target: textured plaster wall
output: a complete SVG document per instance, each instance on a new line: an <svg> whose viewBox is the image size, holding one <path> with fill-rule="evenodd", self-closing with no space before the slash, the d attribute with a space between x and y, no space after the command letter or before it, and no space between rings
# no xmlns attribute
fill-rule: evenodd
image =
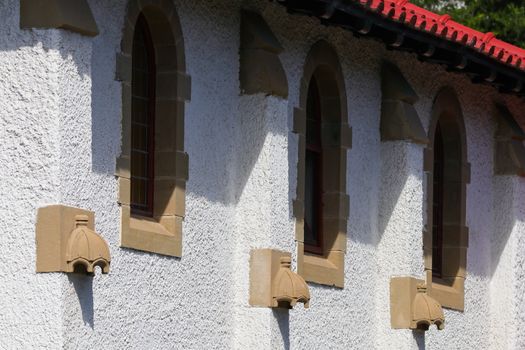
<svg viewBox="0 0 525 350"><path fill-rule="evenodd" d="M245 150L239 153L237 198L236 223L237 239L234 263L235 277L235 324L234 347L240 349L263 348L284 348L290 345L288 323L289 311L273 311L267 308L253 308L248 305L249 291L249 258L250 250L260 248L274 248L292 252L294 248L293 222L290 218L288 165L286 161L288 155L287 102L280 98L266 97L261 94L253 96L241 96L239 102L239 120L237 126L239 141L239 150Z"/></svg>
<svg viewBox="0 0 525 350"><path fill-rule="evenodd" d="M43 348L62 343L62 308L60 284L62 278L59 274L35 275L34 227L36 216L36 208L59 201L60 194L57 190L59 182L60 166L59 157L60 121L59 112L63 101L59 90L60 72L64 67L64 58L61 51L61 34L57 31L45 31L21 32L18 28L19 19L18 0L0 2L2 17L0 24L0 244L0 287L0 348L12 349Z"/></svg>
<svg viewBox="0 0 525 350"><path fill-rule="evenodd" d="M499 228L492 237L492 256L491 307L494 315L493 322L500 318L505 321L493 326L498 334L503 336L493 337L494 348L513 348L518 349L525 348L525 337L520 327L525 320L525 255L523 254L525 246L525 204L523 200L525 193L525 182L523 178L508 177L497 177L494 182L498 197L494 202L495 218L494 225ZM525 117L522 104L514 100L509 106L523 128L525 124ZM507 209L502 211L501 207Z"/></svg>
<svg viewBox="0 0 525 350"><path fill-rule="evenodd" d="M515 210L515 196L517 188L517 179L505 176L503 177L498 177L494 179L495 197L494 214L495 222L499 228L492 238L492 243L493 247L492 258L499 263L494 265L493 273L493 277L490 283L490 287L494 297L491 301L491 306L494 316L492 320L492 328L502 336L492 339L492 345L495 348L510 348L516 341L516 330L511 324L515 321L513 317L509 317L515 312L515 291L513 287L515 275L512 266L516 252L516 239L517 233L514 229L515 214L517 214ZM498 322L498 318L504 320L503 322Z"/></svg>
<svg viewBox="0 0 525 350"><path fill-rule="evenodd" d="M97 229L111 244L112 270L109 276L97 276L91 283L72 277L67 280L64 293L67 323L64 331L67 337L66 347L99 349L104 348L126 348L149 349L166 347L192 349L232 347L232 320L234 299L232 286L233 276L232 272L235 246L235 225L233 209L235 205L236 172L234 148L236 135L238 86L237 79L238 16L225 6L219 6L212 11L204 3L178 2L179 15L185 36L187 73L192 76L192 94L196 99L187 105L185 123L186 133L185 146L190 158L189 179L187 186L187 206L183 237L183 259L178 259L119 248L119 209L116 203L115 160L120 151L120 84L114 80L115 56L120 46L122 22L125 14L125 1L89 1L102 33L83 47L91 52L92 86L86 88L83 93L93 98L82 101L91 112L86 118L88 125L92 122L91 135L93 142L85 152L92 161L93 170L88 174L93 192L100 196L92 199L97 215ZM71 181L66 186L75 192L76 184Z"/></svg>
<svg viewBox="0 0 525 350"><path fill-rule="evenodd" d="M192 77L192 96L186 107L185 145L190 161L183 239L183 258L177 259L120 248L115 159L120 151L120 84L115 81L115 55L119 49L126 1L89 0L101 34L92 39L62 30L19 30L17 0L1 2L0 47L0 251L3 256L0 268L0 348L173 349L280 349L517 349L525 347L525 338L519 330L525 316L525 285L523 247L525 238L523 194L525 187L522 179L493 176L493 136L495 127L491 112L494 100L506 100L523 125L523 102L497 94L493 88L472 85L465 76L448 73L438 66L418 62L413 55L388 51L377 42L357 39L344 30L324 27L312 18L288 15L283 7L267 1L245 1L241 5L261 12L284 47L280 57L288 79L290 95L288 100L260 95L242 97L239 93L239 10L242 2L175 0L185 40L187 72ZM299 88L304 62L311 45L321 38L333 44L339 55L347 87L348 121L353 129L353 146L348 153L347 188L350 200L344 289L310 284L311 308L279 311L249 307L249 251L254 248L276 248L290 251L297 260L291 204L296 192L297 137L290 130L293 107L298 106ZM381 96L380 68L383 57L397 64L420 97L415 105L425 129L429 124L433 100L440 88L450 84L457 92L463 109L467 134L468 159L472 168L472 179L467 191L467 222L470 232L464 313L446 309L446 331L421 333L390 329L389 279L396 274L423 277L422 231L425 223L425 185L422 146L403 142L380 142L379 125ZM96 230L109 242L112 256L111 274L87 278L57 274L35 274L34 226L37 208L54 202L77 206L96 211Z"/></svg>
<svg viewBox="0 0 525 350"><path fill-rule="evenodd" d="M512 326L512 341L511 346L517 349L525 348L525 336L522 331L521 325L523 325L525 321L525 257L523 253L525 245L525 214L525 204L523 201L525 194L525 182L521 179L517 179L516 190L513 198L515 202L515 216L513 233L514 239L509 243L515 245L511 252L513 258L509 269L513 271L513 276L511 277L512 293L512 308L511 312L505 319L511 319L513 324ZM494 286L495 292L491 294L495 300L499 297L497 293L501 290ZM501 305L496 303L495 307Z"/></svg>
<svg viewBox="0 0 525 350"><path fill-rule="evenodd" d="M424 268L421 250L412 247L423 247L422 233L423 229L423 208L421 204L423 182L421 177L422 151L422 145L399 141L401 142L386 142L381 145L381 180L379 204L379 240L377 244L377 263L379 267L375 277L377 282L376 299L376 331L379 336L375 340L378 349L395 348L403 349L417 348L417 344L423 342L423 335L407 331L391 330L389 326L390 318L390 277L398 275L411 275L421 277Z"/></svg>

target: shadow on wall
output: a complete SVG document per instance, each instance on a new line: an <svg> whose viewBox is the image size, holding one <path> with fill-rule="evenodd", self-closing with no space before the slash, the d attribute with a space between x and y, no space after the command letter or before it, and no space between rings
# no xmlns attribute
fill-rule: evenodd
<svg viewBox="0 0 525 350"><path fill-rule="evenodd" d="M87 325L93 329L94 327L94 315L93 292L93 277L86 276L82 274L68 274L68 278L70 282L73 286L76 294L78 298L78 304L81 309L83 321L85 325ZM75 315L78 313L72 313Z"/></svg>
<svg viewBox="0 0 525 350"><path fill-rule="evenodd" d="M492 262L490 272L492 277L496 271L508 242L513 231L518 223L525 223L525 213L521 204L519 208L516 208L516 203L522 202L522 194L519 188L516 190L517 183L516 176L495 176L493 181L494 187L494 231L491 240L491 258Z"/></svg>
<svg viewBox="0 0 525 350"><path fill-rule="evenodd" d="M233 190L234 194L233 197L236 204L243 192L245 186L250 177L252 171L260 156L268 134L280 135L288 139L288 116L286 112L281 114L287 108L278 108L283 105L288 105L288 101L275 97L269 97L261 94L255 95L245 95L240 97L238 121L239 134L238 153L238 167L236 170Z"/></svg>
<svg viewBox="0 0 525 350"><path fill-rule="evenodd" d="M185 114L185 150L189 156L189 180L187 186L187 194L204 198L210 201L228 205L237 203L251 174L253 168L258 159L268 134L288 135L288 117L287 112L279 114L284 108L273 108L288 101L282 99L261 94L239 96L238 80L223 80L231 73L227 70L221 72L219 66L217 74L221 75L220 79L208 76L204 82L201 76L192 77L192 99L186 103ZM122 101L120 82L115 80L115 53L111 50L107 50L107 39L101 34L93 40L92 73L92 168L94 172L111 175L115 173L115 160L121 152L121 135ZM209 85L215 81L224 85ZM222 94L222 98L214 98L217 94ZM238 84L233 86L227 83ZM111 51L111 56L106 51Z"/></svg>
<svg viewBox="0 0 525 350"><path fill-rule="evenodd" d="M419 350L424 350L426 349L425 338L425 332L417 330L413 330L412 333L412 335L415 341L416 341L416 345Z"/></svg>
<svg viewBox="0 0 525 350"><path fill-rule="evenodd" d="M116 79L116 54L120 49L125 9L127 1L123 1L121 5L117 5L113 2L100 1L96 6L90 6L95 18L112 18L108 21L104 20L98 20L100 34L92 38L91 73L91 159L92 171L103 174L114 175L116 169L115 160L120 153L121 133L121 107L122 103L121 84ZM115 11L115 6L122 6L121 11Z"/></svg>
<svg viewBox="0 0 525 350"><path fill-rule="evenodd" d="M423 152L423 147L417 145L413 145L403 142L383 142L381 149L381 187L379 193L381 194L379 204L378 231L378 236L376 244L380 242L391 220L397 205L410 177L416 178L421 177L425 179L421 163L420 172L415 172L414 167L407 164L410 160L411 153L415 152L409 147L419 147L421 152ZM422 198L415 198L415 202L422 202ZM409 198L407 198L408 203L413 201ZM405 233L400 232L401 236Z"/></svg>
<svg viewBox="0 0 525 350"><path fill-rule="evenodd" d="M467 266L467 279L469 274L491 277L497 268L512 233L518 223L525 222L525 210L518 210L515 203L519 202L520 195L516 190L516 177L500 176L493 176L494 208L494 219L493 230L490 245L490 257L486 255L488 251L477 251L470 247L468 251ZM413 176L422 176L423 196L427 197L426 176L421 166L421 172L414 173L413 166L410 171L405 171L406 167L404 162L408 160L390 157L386 157L382 153L382 172L388 174L396 174L396 176L382 176L383 180L381 194L389 193L380 201L379 232L379 242L384 234L390 220L408 179ZM475 185L476 180L474 176L467 188ZM492 260L491 264L481 263L488 259ZM427 205L425 198L422 205ZM471 231L470 236L477 234ZM487 266L490 266L490 270L486 270ZM427 211L423 210L424 216Z"/></svg>
<svg viewBox="0 0 525 350"><path fill-rule="evenodd" d="M239 68L236 62L226 58L238 59L238 50L224 51L219 61L212 50L208 50L199 60L188 60L187 65L195 65L194 69L184 68L185 73L192 74L191 100L185 104L185 150L189 156L189 178L186 195L204 198L208 201L229 205L237 203L251 174L253 167L258 159L268 133L287 135L287 114L268 117L266 106L273 105L274 98L261 95L239 96ZM116 51L120 52L122 29L111 21L100 21L101 34L93 39L93 53L91 58L92 76L91 106L92 110L92 168L94 172L110 175L115 173L115 160L121 152L121 130L122 108L121 83L116 80ZM95 13L100 6L94 6L95 17L105 18L109 14ZM125 10L119 19L117 15L111 15L113 19L124 20ZM204 65L204 62L216 61L214 65ZM112 23L107 28L103 27L105 23ZM254 102L251 106L242 101Z"/></svg>
<svg viewBox="0 0 525 350"><path fill-rule="evenodd" d="M106 56L102 53L112 50L104 50L104 45L107 44L104 40L103 35L99 35L96 39L93 39L92 72L91 106L92 114L91 127L92 143L91 147L92 153L92 171L104 174L113 175L116 170L115 162L116 156L120 152L121 132L121 116L120 109L122 102L120 88L113 88L113 84L121 85L114 80L115 72L115 54L111 57Z"/></svg>
<svg viewBox="0 0 525 350"><path fill-rule="evenodd" d="M121 132L121 110L122 98L120 84L116 79L116 53L120 48L126 1L121 4L110 2L99 1L98 5L90 7L99 26L100 32L98 36L91 38L92 45L91 68L91 98L92 120L91 127L92 143L91 147L92 153L92 171L103 174L114 175L116 170L115 159L120 154Z"/></svg>
<svg viewBox="0 0 525 350"><path fill-rule="evenodd" d="M285 309L272 309L273 315L276 320L278 324L280 333L282 338L282 344L285 350L290 350L290 340L289 317L289 310ZM277 347L277 344L273 345Z"/></svg>
<svg viewBox="0 0 525 350"><path fill-rule="evenodd" d="M231 205L237 204L252 173L254 166L259 160L268 135L278 135L288 138L287 114L283 104L287 106L288 102L279 98L258 94L256 95L243 95L234 99L234 108L229 115L219 115L208 121L202 119L197 121L194 115L186 115L186 145L191 144L186 149L189 155L190 172L187 193L193 196L204 198L209 201ZM210 109L218 111L224 110L223 106L215 106L211 105ZM191 97L193 101L200 101L199 95ZM233 138L229 140L227 135L231 134L233 129ZM221 102L216 99L208 99L212 101ZM280 161L276 158L268 161ZM194 91L200 90L196 87ZM278 145L268 145L272 147Z"/></svg>

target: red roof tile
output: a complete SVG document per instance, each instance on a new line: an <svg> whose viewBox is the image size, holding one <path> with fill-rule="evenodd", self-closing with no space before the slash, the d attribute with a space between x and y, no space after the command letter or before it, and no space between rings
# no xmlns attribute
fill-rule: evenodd
<svg viewBox="0 0 525 350"><path fill-rule="evenodd" d="M427 10L413 4L406 0L352 0L366 9L397 22L402 23L428 33L463 45L474 49L500 62L523 71L525 71L525 50L496 38L493 33L483 33L461 24L452 20L449 15L440 15Z"/></svg>

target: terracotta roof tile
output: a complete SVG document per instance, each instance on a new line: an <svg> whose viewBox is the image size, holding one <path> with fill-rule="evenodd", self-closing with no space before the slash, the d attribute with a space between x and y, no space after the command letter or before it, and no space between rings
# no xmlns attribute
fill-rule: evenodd
<svg viewBox="0 0 525 350"><path fill-rule="evenodd" d="M483 33L454 21L448 14L440 15L427 10L411 3L407 0L349 0L360 4L363 8L381 15L392 20L431 34L463 45L474 49L500 62L523 71L525 71L525 50L496 38L493 33Z"/></svg>

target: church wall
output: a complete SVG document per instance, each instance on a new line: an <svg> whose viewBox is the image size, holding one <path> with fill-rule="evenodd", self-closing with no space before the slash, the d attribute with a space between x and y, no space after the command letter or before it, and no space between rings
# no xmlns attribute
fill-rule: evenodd
<svg viewBox="0 0 525 350"><path fill-rule="evenodd" d="M519 348L525 340L517 331L523 314L517 301L525 280L517 251L523 235L523 208L517 195L525 188L520 177L495 177L493 169L495 121L492 114L494 101L505 102L523 126L525 105L516 98L502 95L492 88L472 84L466 76L447 72L440 66L419 62L414 55L390 51L378 42L358 38L341 29L322 26L315 19L287 14L285 8L269 1L244 1L241 6L261 13L285 50L279 55L288 80L289 98L239 93L239 35L241 2L175 0L184 37L187 74L191 76L191 100L185 103L185 150L189 156L189 177L186 189L186 216L184 220L182 258L174 258L120 247L120 217L115 162L120 153L121 84L114 79L127 1L89 0L100 34L93 38L62 30L20 30L18 1L10 0L0 4L0 11L7 20L0 22L0 227L0 251L3 255L0 271L0 339L7 339L6 348L101 348L260 349L281 348L304 349L429 349ZM290 251L296 267L295 220L291 211L297 184L297 135L292 133L293 108L299 106L299 90L305 59L312 45L323 38L338 52L345 80L349 123L352 128L353 144L347 155L347 191L350 198L344 289L310 284L310 309L274 310L249 306L249 252L255 248L275 248ZM450 86L456 91L462 107L467 136L468 160L471 165L471 180L467 188L467 222L469 238L464 312L445 310L446 330L422 333L390 329L389 282L393 275L424 277L422 232L425 224L426 182L423 170L423 145L402 141L380 142L381 66L383 58L397 65L420 98L414 105L424 128L428 131L433 101L441 87ZM96 212L96 229L109 243L112 259L110 274L87 277L57 273L35 274L35 221L37 208L56 203L81 207Z"/></svg>

